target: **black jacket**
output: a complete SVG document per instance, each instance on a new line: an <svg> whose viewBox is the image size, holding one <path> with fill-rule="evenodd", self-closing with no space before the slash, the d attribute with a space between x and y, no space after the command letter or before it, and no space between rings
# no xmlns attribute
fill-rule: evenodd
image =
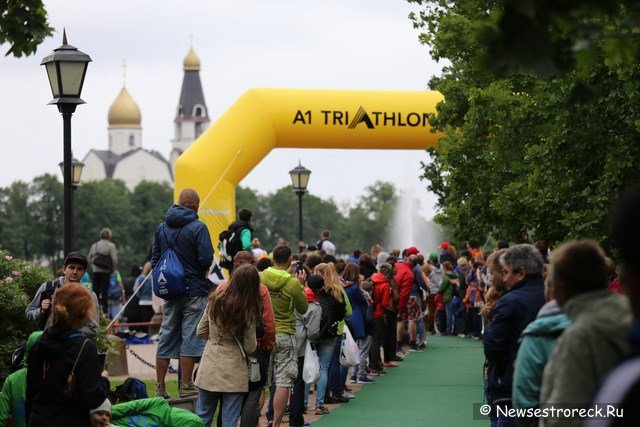
<svg viewBox="0 0 640 427"><path fill-rule="evenodd" d="M89 410L98 407L106 399L109 388L108 380L102 377L96 345L88 339L75 367L76 392L70 397L64 396L67 380L85 339L79 332L60 328L53 326L45 331L41 338L34 344L28 355L27 384L25 411L28 426L90 426Z"/></svg>
<svg viewBox="0 0 640 427"><path fill-rule="evenodd" d="M488 364L488 372L489 390L494 398L503 398L511 396L514 365L519 345L519 340L522 332L530 322L536 319L537 314L545 302L544 293L544 283L541 275L528 275L500 298L494 308L492 321L485 327L484 346L484 351Z"/></svg>

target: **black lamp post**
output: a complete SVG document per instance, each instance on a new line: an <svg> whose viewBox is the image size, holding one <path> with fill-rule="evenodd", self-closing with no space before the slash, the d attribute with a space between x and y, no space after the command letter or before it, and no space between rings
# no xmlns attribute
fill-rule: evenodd
<svg viewBox="0 0 640 427"><path fill-rule="evenodd" d="M63 138L64 154L63 159L64 195L64 251L65 255L73 250L73 218L73 190L71 136L71 117L78 105L85 103L80 97L88 64L92 60L89 56L67 43L66 31L63 31L63 44L42 60L41 65L45 66L54 99L49 104L56 105L63 117Z"/></svg>
<svg viewBox="0 0 640 427"><path fill-rule="evenodd" d="M73 157L71 161L71 180L72 194L80 184L82 174L85 164L79 161ZM73 248L73 242L75 242L75 223L72 223L71 228L69 232L71 245L70 248ZM69 210L72 212L74 211L74 199L73 194L70 200ZM65 162L60 162L59 165L64 176L64 168ZM65 227L65 237L67 232Z"/></svg>
<svg viewBox="0 0 640 427"><path fill-rule="evenodd" d="M302 242L303 240L303 228L302 205L302 198L306 191L311 171L304 167L300 164L289 172L291 177L293 190L298 196L299 204L299 241ZM300 253L304 250L304 246L300 246Z"/></svg>

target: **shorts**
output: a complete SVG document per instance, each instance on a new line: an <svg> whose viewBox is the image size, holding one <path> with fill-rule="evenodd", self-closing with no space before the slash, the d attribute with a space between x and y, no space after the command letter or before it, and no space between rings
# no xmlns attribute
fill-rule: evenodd
<svg viewBox="0 0 640 427"><path fill-rule="evenodd" d="M197 326L204 312L207 302L207 296L190 296L186 295L176 300L166 301L164 304L164 311L156 357L159 359L176 359L182 356L187 357L201 357L207 340L196 337Z"/></svg>
<svg viewBox="0 0 640 427"><path fill-rule="evenodd" d="M404 313L398 315L400 321L419 321L422 317L422 302L420 296L411 295L407 303Z"/></svg>
<svg viewBox="0 0 640 427"><path fill-rule="evenodd" d="M298 371L297 348L295 335L280 333L276 333L276 342L275 347L271 355L271 365L273 373L273 379L276 387L291 388L293 381L298 377Z"/></svg>

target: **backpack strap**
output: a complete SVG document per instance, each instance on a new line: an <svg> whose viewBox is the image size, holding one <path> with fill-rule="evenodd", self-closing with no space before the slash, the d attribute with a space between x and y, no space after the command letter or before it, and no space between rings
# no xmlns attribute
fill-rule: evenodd
<svg viewBox="0 0 640 427"><path fill-rule="evenodd" d="M164 238L167 243L167 249L173 249L174 246L184 226L180 228L176 236L171 244L169 244L169 241L166 235L166 228L167 226L165 222L165 227L162 228Z"/></svg>
<svg viewBox="0 0 640 427"><path fill-rule="evenodd" d="M244 359L247 359L247 355L242 345L236 336L234 334L234 338L239 348Z"/></svg>
<svg viewBox="0 0 640 427"><path fill-rule="evenodd" d="M76 358L70 375L74 375L75 373L75 369L76 367L83 350L86 344L89 339L85 339L78 354Z"/></svg>

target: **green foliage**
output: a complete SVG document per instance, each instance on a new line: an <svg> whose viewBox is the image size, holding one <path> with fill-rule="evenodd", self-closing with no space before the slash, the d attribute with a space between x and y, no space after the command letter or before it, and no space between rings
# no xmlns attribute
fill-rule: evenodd
<svg viewBox="0 0 640 427"><path fill-rule="evenodd" d="M607 245L609 211L622 190L640 182L639 109L640 94L638 53L622 38L611 40L607 36L624 30L622 23L632 20L631 9L616 7L608 13L604 2L520 2L508 0L485 2L471 0L456 2L442 1L420 2L422 10L412 15L414 26L425 32L419 39L429 47L433 58L449 60L441 76L432 78L429 86L444 93L446 102L438 106L438 116L432 119L432 127L444 133L438 151L430 150L431 162L423 165L427 187L439 197L437 222L450 226L455 240L492 236L516 242L540 238L553 243L575 238L591 238ZM576 46L583 65L576 64L571 53L580 33L589 23L588 42ZM598 11L598 13L571 15L576 11ZM487 58L493 58L495 67L487 68Z"/></svg>
<svg viewBox="0 0 640 427"><path fill-rule="evenodd" d="M47 14L43 4L42 0L0 0L0 44L9 43L11 46L5 56L12 55L16 57L28 56L34 53L45 38L52 35L53 28L49 26Z"/></svg>
<svg viewBox="0 0 640 427"><path fill-rule="evenodd" d="M7 251L0 249L0 308L0 323L3 327L2 338L0 342L0 379L5 379L9 372L11 352L17 348L21 342L25 341L28 335L36 328L35 324L28 321L25 315L25 309L39 286L51 278L47 270L35 264L20 260L13 257Z"/></svg>
<svg viewBox="0 0 640 427"><path fill-rule="evenodd" d="M339 253L349 253L357 248L367 250L377 243L385 243L388 237L390 223L397 197L396 190L391 183L378 182L366 188L363 195L352 207L348 207L346 213L342 213L333 199L325 200L308 193L303 196L303 238L307 244L315 244L324 228L332 232L332 240L337 246ZM279 238L284 239L295 249L299 240L298 209L298 196L288 186L266 195L262 195L249 188L238 187L236 193L236 208L250 208L253 213L253 224L256 236L260 238L263 248L269 250L277 244Z"/></svg>
<svg viewBox="0 0 640 427"><path fill-rule="evenodd" d="M74 208L76 227L76 248L87 254L92 243L98 240L101 228L108 227L112 230L114 242L118 249L119 269L125 277L133 264L142 264L146 259L155 228L163 219L166 211L172 202L172 189L166 185L143 181L131 193L121 181L104 180L85 183L74 192ZM34 261L47 261L53 274L62 264L63 228L63 186L54 175L47 174L35 178L30 184L18 181L5 188L0 188L0 244L19 257Z"/></svg>

